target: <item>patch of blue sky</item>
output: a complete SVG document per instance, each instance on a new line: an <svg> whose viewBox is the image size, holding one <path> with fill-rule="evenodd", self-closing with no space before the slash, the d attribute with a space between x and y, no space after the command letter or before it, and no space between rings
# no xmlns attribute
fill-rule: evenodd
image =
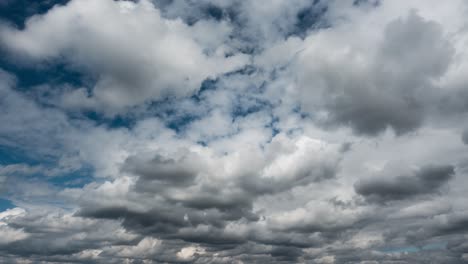
<svg viewBox="0 0 468 264"><path fill-rule="evenodd" d="M422 247L422 250L441 250L446 249L447 245L447 242L437 242L439 243L434 243L428 244Z"/></svg>
<svg viewBox="0 0 468 264"><path fill-rule="evenodd" d="M2 212L15 207L15 206L12 201L9 200L4 198L0 198L0 212Z"/></svg>
<svg viewBox="0 0 468 264"><path fill-rule="evenodd" d="M212 4L208 4L204 9L206 10L204 10L208 17L216 20L219 21L226 17L229 13L227 10L223 10L223 9Z"/></svg>
<svg viewBox="0 0 468 264"><path fill-rule="evenodd" d="M254 96L249 96L239 95L233 102L233 108L231 112L231 114L233 118L234 119L238 117L244 117L253 113L255 113L261 111L269 111L273 108L270 102L266 100L263 100Z"/></svg>
<svg viewBox="0 0 468 264"><path fill-rule="evenodd" d="M39 160L32 155L29 155L28 152L23 149L17 148L19 147L14 147L3 145L0 144L0 165L5 165L21 163L27 164L32 166L40 164L40 160Z"/></svg>
<svg viewBox="0 0 468 264"><path fill-rule="evenodd" d="M395 253L416 253L420 251L420 248L413 246L408 246L404 247L396 248L383 249L382 252L390 254Z"/></svg>
<svg viewBox="0 0 468 264"><path fill-rule="evenodd" d="M191 97L191 99L196 101L200 101L202 100L202 96L205 92L213 90L215 90L217 86L218 80L216 79L207 79L203 81L198 92Z"/></svg>
<svg viewBox="0 0 468 264"><path fill-rule="evenodd" d="M23 90L27 90L31 87L47 84L51 86L58 87L63 84L78 87L86 86L87 83L93 82L84 78L84 75L62 63L56 63L49 65L30 65L24 62L19 63L12 57L8 55L3 51L0 50L0 69L1 69L14 75L17 81L17 89Z"/></svg>
<svg viewBox="0 0 468 264"><path fill-rule="evenodd" d="M135 125L137 121L137 117L130 114L124 115L117 115L110 117L98 112L94 111L87 111L81 114L84 114L82 115L85 119L93 121L97 125L104 125L108 127L109 128L131 128ZM71 113L71 115L75 114L77 113Z"/></svg>
<svg viewBox="0 0 468 264"><path fill-rule="evenodd" d="M447 243L445 242L436 242L438 243L433 243L427 244L423 246L407 246L391 248L387 248L380 251L386 253L392 254L390 253L416 253L421 251L438 250L442 250L446 249Z"/></svg>
<svg viewBox="0 0 468 264"><path fill-rule="evenodd" d="M24 62L19 63L18 59L9 55L4 49L0 53L0 68L15 75L17 79L19 88L24 89L34 86L44 84L57 84L66 83L74 85L78 85L82 84L82 75L60 63L49 64L45 65L37 65L31 66ZM31 16L45 13L54 6L58 4L66 4L69 0L35 1L21 0L9 0L5 1L0 1L0 22L12 24L19 28L23 28L26 20Z"/></svg>
<svg viewBox="0 0 468 264"><path fill-rule="evenodd" d="M48 182L54 186L61 188L81 188L90 183L94 180L94 171L90 168L84 168L79 170L61 175L57 177L50 178L49 177Z"/></svg>
<svg viewBox="0 0 468 264"><path fill-rule="evenodd" d="M226 73L225 76L227 77L240 74L241 75L250 75L255 73L258 69L252 65L247 65L237 70Z"/></svg>
<svg viewBox="0 0 468 264"><path fill-rule="evenodd" d="M63 5L70 1L68 0L56 0L42 1L20 0L8 0L4 1L0 1L0 19L14 25L19 28L23 28L25 23L26 19L34 15L46 13L51 8L58 4Z"/></svg>
<svg viewBox="0 0 468 264"><path fill-rule="evenodd" d="M296 17L297 21L293 30L289 35L297 35L301 37L305 37L307 32L312 29L326 28L331 27L330 22L325 19L325 15L328 11L328 7L325 1L314 0L311 6L304 9L297 13Z"/></svg>
<svg viewBox="0 0 468 264"><path fill-rule="evenodd" d="M144 116L139 116L140 120L146 117L155 117L160 119L169 128L173 130L177 133L182 133L188 125L194 121L199 119L203 116L208 113L208 109L205 109L203 102L204 98L192 96L193 97L180 99L174 98L165 98L161 100L151 102L145 112Z"/></svg>
<svg viewBox="0 0 468 264"><path fill-rule="evenodd" d="M379 6L381 3L381 1L379 0L354 0L353 5L355 6L359 6L363 4L370 4L375 7Z"/></svg>
<svg viewBox="0 0 468 264"><path fill-rule="evenodd" d="M93 173L92 169L88 167L84 167L74 171L67 171L62 174L54 175L53 176L47 175L46 171L52 169L57 166L57 160L42 156L42 160L37 159L36 155L32 156L28 155L26 151L16 148L0 145L0 165L5 166L15 164L19 164L31 166L40 166L41 169L32 171L26 174L22 172L17 173L15 172L9 173L9 177L20 177L24 180L25 179L31 180L46 181L58 187L81 187L93 180Z"/></svg>
<svg viewBox="0 0 468 264"><path fill-rule="evenodd" d="M300 116L301 119L304 119L309 118L313 116L314 115L305 111L303 111L302 106L298 104L296 105L292 108L292 112Z"/></svg>
<svg viewBox="0 0 468 264"><path fill-rule="evenodd" d="M283 131L278 127L279 118L272 115L271 122L265 125L265 128L269 128L271 131L271 139L281 132Z"/></svg>
<svg viewBox="0 0 468 264"><path fill-rule="evenodd" d="M166 126L171 129L175 131L176 133L180 133L184 132L186 127L191 123L194 121L200 119L198 118L200 117L188 114L187 115L179 116L180 117L169 119L171 120L166 120Z"/></svg>

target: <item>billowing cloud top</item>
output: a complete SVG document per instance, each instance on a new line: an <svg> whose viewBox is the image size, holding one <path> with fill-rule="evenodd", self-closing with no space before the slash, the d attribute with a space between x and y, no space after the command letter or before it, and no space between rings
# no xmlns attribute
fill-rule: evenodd
<svg viewBox="0 0 468 264"><path fill-rule="evenodd" d="M468 207L465 196L468 191L468 76L468 19L468 2L461 0L444 1L428 0L270 0L169 0L102 0L22 1L0 0L0 263L386 263L468 263Z"/></svg>

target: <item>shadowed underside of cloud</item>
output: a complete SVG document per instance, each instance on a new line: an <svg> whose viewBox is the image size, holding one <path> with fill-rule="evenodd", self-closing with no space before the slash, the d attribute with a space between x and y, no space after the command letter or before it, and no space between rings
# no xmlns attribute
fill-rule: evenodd
<svg viewBox="0 0 468 264"><path fill-rule="evenodd" d="M468 207L465 200L468 189L467 128L468 106L467 102L468 38L465 1L405 0L380 1L292 0L257 1L183 0L159 1L93 0L47 1L37 4L0 0L0 163L0 241L0 263L270 263L464 263L468 261Z"/></svg>
<svg viewBox="0 0 468 264"><path fill-rule="evenodd" d="M384 201L399 200L409 198L420 195L429 194L434 194L450 180L451 180L454 174L454 167L450 165L446 165L444 166L427 166L409 175L402 175L394 177L384 177L372 178L360 181L355 184L355 188L357 193L371 200Z"/></svg>

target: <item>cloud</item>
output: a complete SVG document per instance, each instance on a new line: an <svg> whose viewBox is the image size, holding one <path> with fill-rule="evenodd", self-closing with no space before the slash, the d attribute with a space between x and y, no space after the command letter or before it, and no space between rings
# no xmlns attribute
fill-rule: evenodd
<svg viewBox="0 0 468 264"><path fill-rule="evenodd" d="M188 185L193 184L197 175L198 167L202 161L198 157L196 154L191 154L188 150L187 152L182 150L182 157L177 160L174 160L157 154L149 160L141 160L147 158L144 154L142 158L136 157L130 157L125 161L124 170L129 171L140 176L141 188L147 188L151 182L154 182L155 188L149 188L154 191L157 188L166 188L172 185Z"/></svg>
<svg viewBox="0 0 468 264"><path fill-rule="evenodd" d="M13 242L22 240L27 238L29 234L25 233L22 229L15 229L8 226L5 221L7 221L19 216L25 213L25 211L20 208L13 208L0 213L0 229L2 234L2 238L0 240L0 244L2 245L6 245Z"/></svg>
<svg viewBox="0 0 468 264"><path fill-rule="evenodd" d="M354 185L357 193L371 200L384 201L399 200L413 197L418 195L431 194L438 192L440 188L453 178L454 174L454 167L450 165L443 166L426 166L408 175L400 175L394 176L385 174L368 179L359 181Z"/></svg>
<svg viewBox="0 0 468 264"><path fill-rule="evenodd" d="M466 130L462 132L462 137L461 137L464 144L468 144L468 131Z"/></svg>
<svg viewBox="0 0 468 264"><path fill-rule="evenodd" d="M247 224L257 222L260 218L259 213L254 210L253 206L257 199L265 195L271 195L290 191L300 186L315 184L332 179L337 169L340 154L339 146L327 145L320 141L304 137L292 138L279 133L265 148L251 147L243 152L220 156L207 147L195 147L167 150L162 149L155 153L140 153L136 156L131 156L124 161L122 172L131 174L131 180L126 181L118 180L82 191L72 189L65 191L64 195L71 197L80 197L82 207L76 215L89 218L122 220L125 227L138 233L173 239L180 239L187 242L207 244L211 247L226 244L241 245L250 239L247 233L239 234L230 228L232 223Z"/></svg>
<svg viewBox="0 0 468 264"><path fill-rule="evenodd" d="M14 208L2 213L2 228L7 228L6 233L4 229L1 233L10 234L14 234L13 240L3 244L2 252L9 252L24 256L39 256L64 255L78 252L84 248L94 247L99 240L104 241L113 239L114 234L105 235L106 232L115 232L111 229L119 229L118 225L113 224L101 225L95 221L76 218L62 212L54 212L47 211L47 213L32 210L26 211L20 208ZM122 242L126 240L130 241L136 237L122 232L120 236L117 232L114 238ZM54 238L54 242L48 240ZM45 232L47 236L42 236ZM51 243L43 243L48 241ZM94 233L89 231L94 230Z"/></svg>
<svg viewBox="0 0 468 264"><path fill-rule="evenodd" d="M52 154L51 142L46 139L54 137L53 144L60 144L60 138L65 131L69 131L70 126L64 114L58 111L52 109L42 108L23 94L14 89L15 85L15 79L16 78L0 69L0 93L2 97L0 105L3 110L4 114L0 117L0 121L3 125L0 131L2 137L1 141L3 146L9 146L22 145L26 149L30 146L29 151L42 152L41 154Z"/></svg>
<svg viewBox="0 0 468 264"><path fill-rule="evenodd" d="M384 30L376 30L371 34L366 31L360 31L359 27L364 28L369 21L358 17L354 23L341 25L332 30L319 31L311 34L304 40L291 38L268 51L260 59L260 63L291 65L285 72L285 77L294 76L291 81L296 82L290 96L296 96L304 110L313 114L316 119L326 125L343 125L351 127L357 134L375 135L390 127L398 134L403 134L414 130L421 126L426 117L427 108L433 99L432 94L436 93L433 81L441 77L448 69L453 53L453 46L445 37L441 25L433 21L428 21L412 10L406 17L392 20L382 25ZM360 35L360 42L348 41L350 32Z"/></svg>
<svg viewBox="0 0 468 264"><path fill-rule="evenodd" d="M0 208L10 208L0 212L0 263L401 263L461 263L467 259L467 205L466 108L467 31L465 15L468 5L462 0L329 1L275 0L266 4L253 0L121 1L59 0L14 12L18 4L8 3L4 6L12 16L1 17L0 40L0 105Z"/></svg>
<svg viewBox="0 0 468 264"><path fill-rule="evenodd" d="M295 0L291 1L279 0L274 0L267 7L255 1L238 1L240 0L228 1L209 0L197 1L190 0L188 1L171 1L165 2L153 1L163 12L167 16L171 18L180 18L188 23L192 23L209 18L221 21L231 21L238 39L234 40L236 45L241 49L256 53L275 42L283 40L284 36L295 35L304 36L309 30L323 27L327 24L323 21L327 8L327 3L324 1L315 1Z"/></svg>
<svg viewBox="0 0 468 264"><path fill-rule="evenodd" d="M202 21L190 27L179 20L168 20L160 16L160 11L147 1L132 2L128 1L112 1L72 1L63 6L56 6L41 16L35 16L28 20L24 31L3 25L1 32L3 45L16 54L29 60L42 61L63 61L88 74L96 80L95 85L88 91L82 88L63 95L61 103L76 105L83 107L90 106L94 109L110 113L125 107L163 98L167 96L189 96L197 91L203 80L240 68L247 63L247 58L241 54L226 55L229 50L226 40L231 28L225 23L215 23L211 21Z"/></svg>

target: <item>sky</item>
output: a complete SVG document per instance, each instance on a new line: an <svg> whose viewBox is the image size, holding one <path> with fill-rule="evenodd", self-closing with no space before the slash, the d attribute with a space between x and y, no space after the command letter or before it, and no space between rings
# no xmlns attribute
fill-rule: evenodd
<svg viewBox="0 0 468 264"><path fill-rule="evenodd" d="M44 1L0 0L0 263L102 263L106 264L209 263L423 264L434 263L455 264L468 263L468 69L468 2L464 0L191 0L50 0Z"/></svg>

